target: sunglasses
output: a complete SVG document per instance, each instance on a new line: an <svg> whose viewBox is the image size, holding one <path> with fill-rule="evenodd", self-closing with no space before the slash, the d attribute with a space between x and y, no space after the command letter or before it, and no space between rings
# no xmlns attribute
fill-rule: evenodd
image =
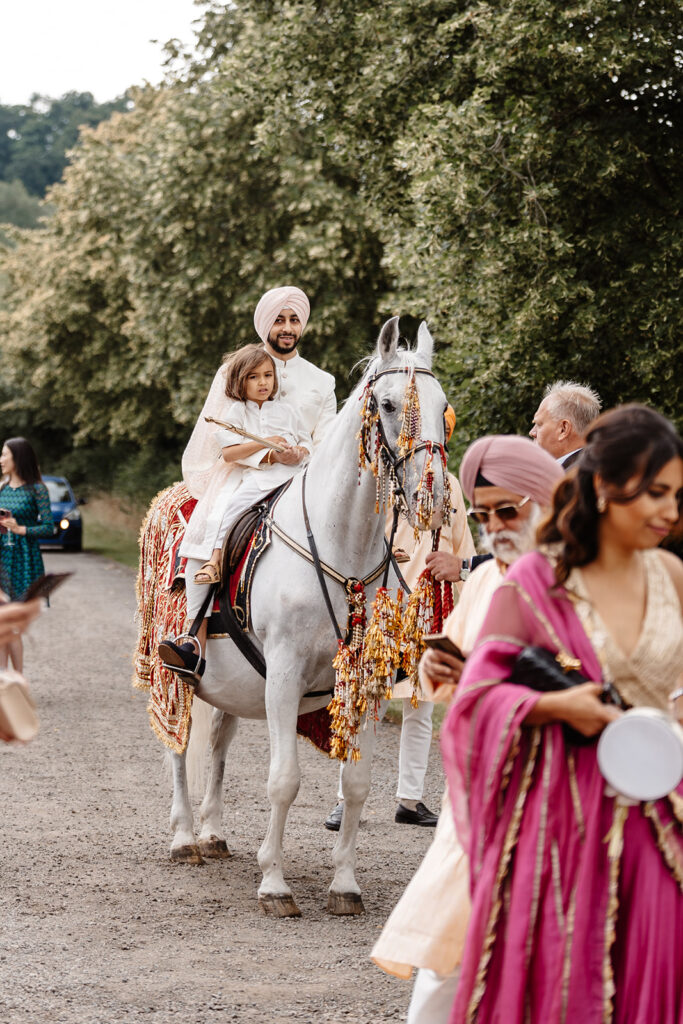
<svg viewBox="0 0 683 1024"><path fill-rule="evenodd" d="M490 516L495 515L502 521L506 522L517 518L520 509L530 500L530 496L526 496L518 504L505 504L492 508L478 507L474 507L468 510L467 514L478 523L483 525L487 524Z"/></svg>

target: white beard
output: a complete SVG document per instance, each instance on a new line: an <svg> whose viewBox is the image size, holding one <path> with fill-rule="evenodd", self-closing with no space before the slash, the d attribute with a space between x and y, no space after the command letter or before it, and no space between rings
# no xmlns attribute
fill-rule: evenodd
<svg viewBox="0 0 683 1024"><path fill-rule="evenodd" d="M510 565L525 553L534 549L536 545L536 531L541 515L541 508L534 502L530 508L530 514L527 519L523 521L518 529L508 529L491 534L482 524L480 528L480 537L481 547L505 565Z"/></svg>

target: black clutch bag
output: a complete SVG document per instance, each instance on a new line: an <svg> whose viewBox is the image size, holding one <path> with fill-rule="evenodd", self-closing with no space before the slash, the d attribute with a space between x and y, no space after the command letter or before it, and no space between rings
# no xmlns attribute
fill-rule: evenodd
<svg viewBox="0 0 683 1024"><path fill-rule="evenodd" d="M521 650L516 659L510 681L516 684L523 685L540 692L550 692L569 689L574 686L590 681L578 671L576 666L581 663L562 653L556 654L545 648L538 646L527 646ZM611 703L625 711L628 707L611 683L605 682L600 699L605 703ZM567 741L577 745L587 745L593 742L597 737L587 737L565 724L563 727Z"/></svg>

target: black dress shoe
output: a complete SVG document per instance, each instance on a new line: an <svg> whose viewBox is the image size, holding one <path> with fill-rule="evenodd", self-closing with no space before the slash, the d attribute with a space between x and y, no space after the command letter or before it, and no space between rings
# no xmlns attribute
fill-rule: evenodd
<svg viewBox="0 0 683 1024"><path fill-rule="evenodd" d="M162 665L167 669L176 673L192 685L198 686L205 669L205 661L201 655L201 647L197 641L196 647L193 643L178 644L170 640L166 640L159 644L158 652Z"/></svg>
<svg viewBox="0 0 683 1024"><path fill-rule="evenodd" d="M344 805L342 801L340 801L325 820L323 825L328 829L334 831L339 831L341 823Z"/></svg>
<svg viewBox="0 0 683 1024"><path fill-rule="evenodd" d="M424 803L418 802L414 811L399 803L395 815L395 822L399 823L419 825L425 827L436 827L438 820L438 816L429 810Z"/></svg>

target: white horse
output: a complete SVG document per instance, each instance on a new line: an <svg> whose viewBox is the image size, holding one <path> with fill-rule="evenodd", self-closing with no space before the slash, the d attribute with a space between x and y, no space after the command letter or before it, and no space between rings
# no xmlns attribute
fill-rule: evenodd
<svg viewBox="0 0 683 1024"><path fill-rule="evenodd" d="M325 706L331 697L304 698L307 692L331 690L334 680L335 634L313 566L276 536L262 557L252 587L252 636L262 650L267 668L266 681L252 668L230 639L212 639L207 643L206 670L196 695L213 708L210 739L211 764L206 792L200 810L200 832L195 842L184 755L173 754L172 858L196 861L198 849L202 856L228 856L227 846L221 835L222 786L226 752L240 718L267 718L270 741L268 792L271 814L267 833L257 856L263 876L258 892L260 907L268 914L297 917L300 913L283 875L282 846L286 817L300 786L296 728L298 715ZM345 576L363 579L385 559L385 517L375 513L376 481L368 470L358 476L360 412L367 382L372 386L388 450L396 458L404 396L412 374L399 371L414 367L430 371L433 343L425 323L420 326L416 351L398 350L398 317L383 325L375 354L362 379L311 458L306 481L306 498L311 526L321 559ZM375 730L371 726L361 731L361 761L343 765L344 814L333 855L335 871L329 892L328 909L337 914L359 913L364 910L355 873L355 845L361 810L369 790L371 761ZM430 373L415 374L421 413L421 440L443 445L446 401L442 388ZM277 525L302 546L308 548L302 513L301 478L297 476L279 501L273 518ZM423 447L401 463L398 471L411 521L415 521L417 493L427 452ZM444 488L441 459L434 458L434 513L428 529L441 526ZM337 622L344 631L348 608L342 586L327 580ZM368 610L381 579L367 588ZM193 758L196 737L192 735L187 753Z"/></svg>

